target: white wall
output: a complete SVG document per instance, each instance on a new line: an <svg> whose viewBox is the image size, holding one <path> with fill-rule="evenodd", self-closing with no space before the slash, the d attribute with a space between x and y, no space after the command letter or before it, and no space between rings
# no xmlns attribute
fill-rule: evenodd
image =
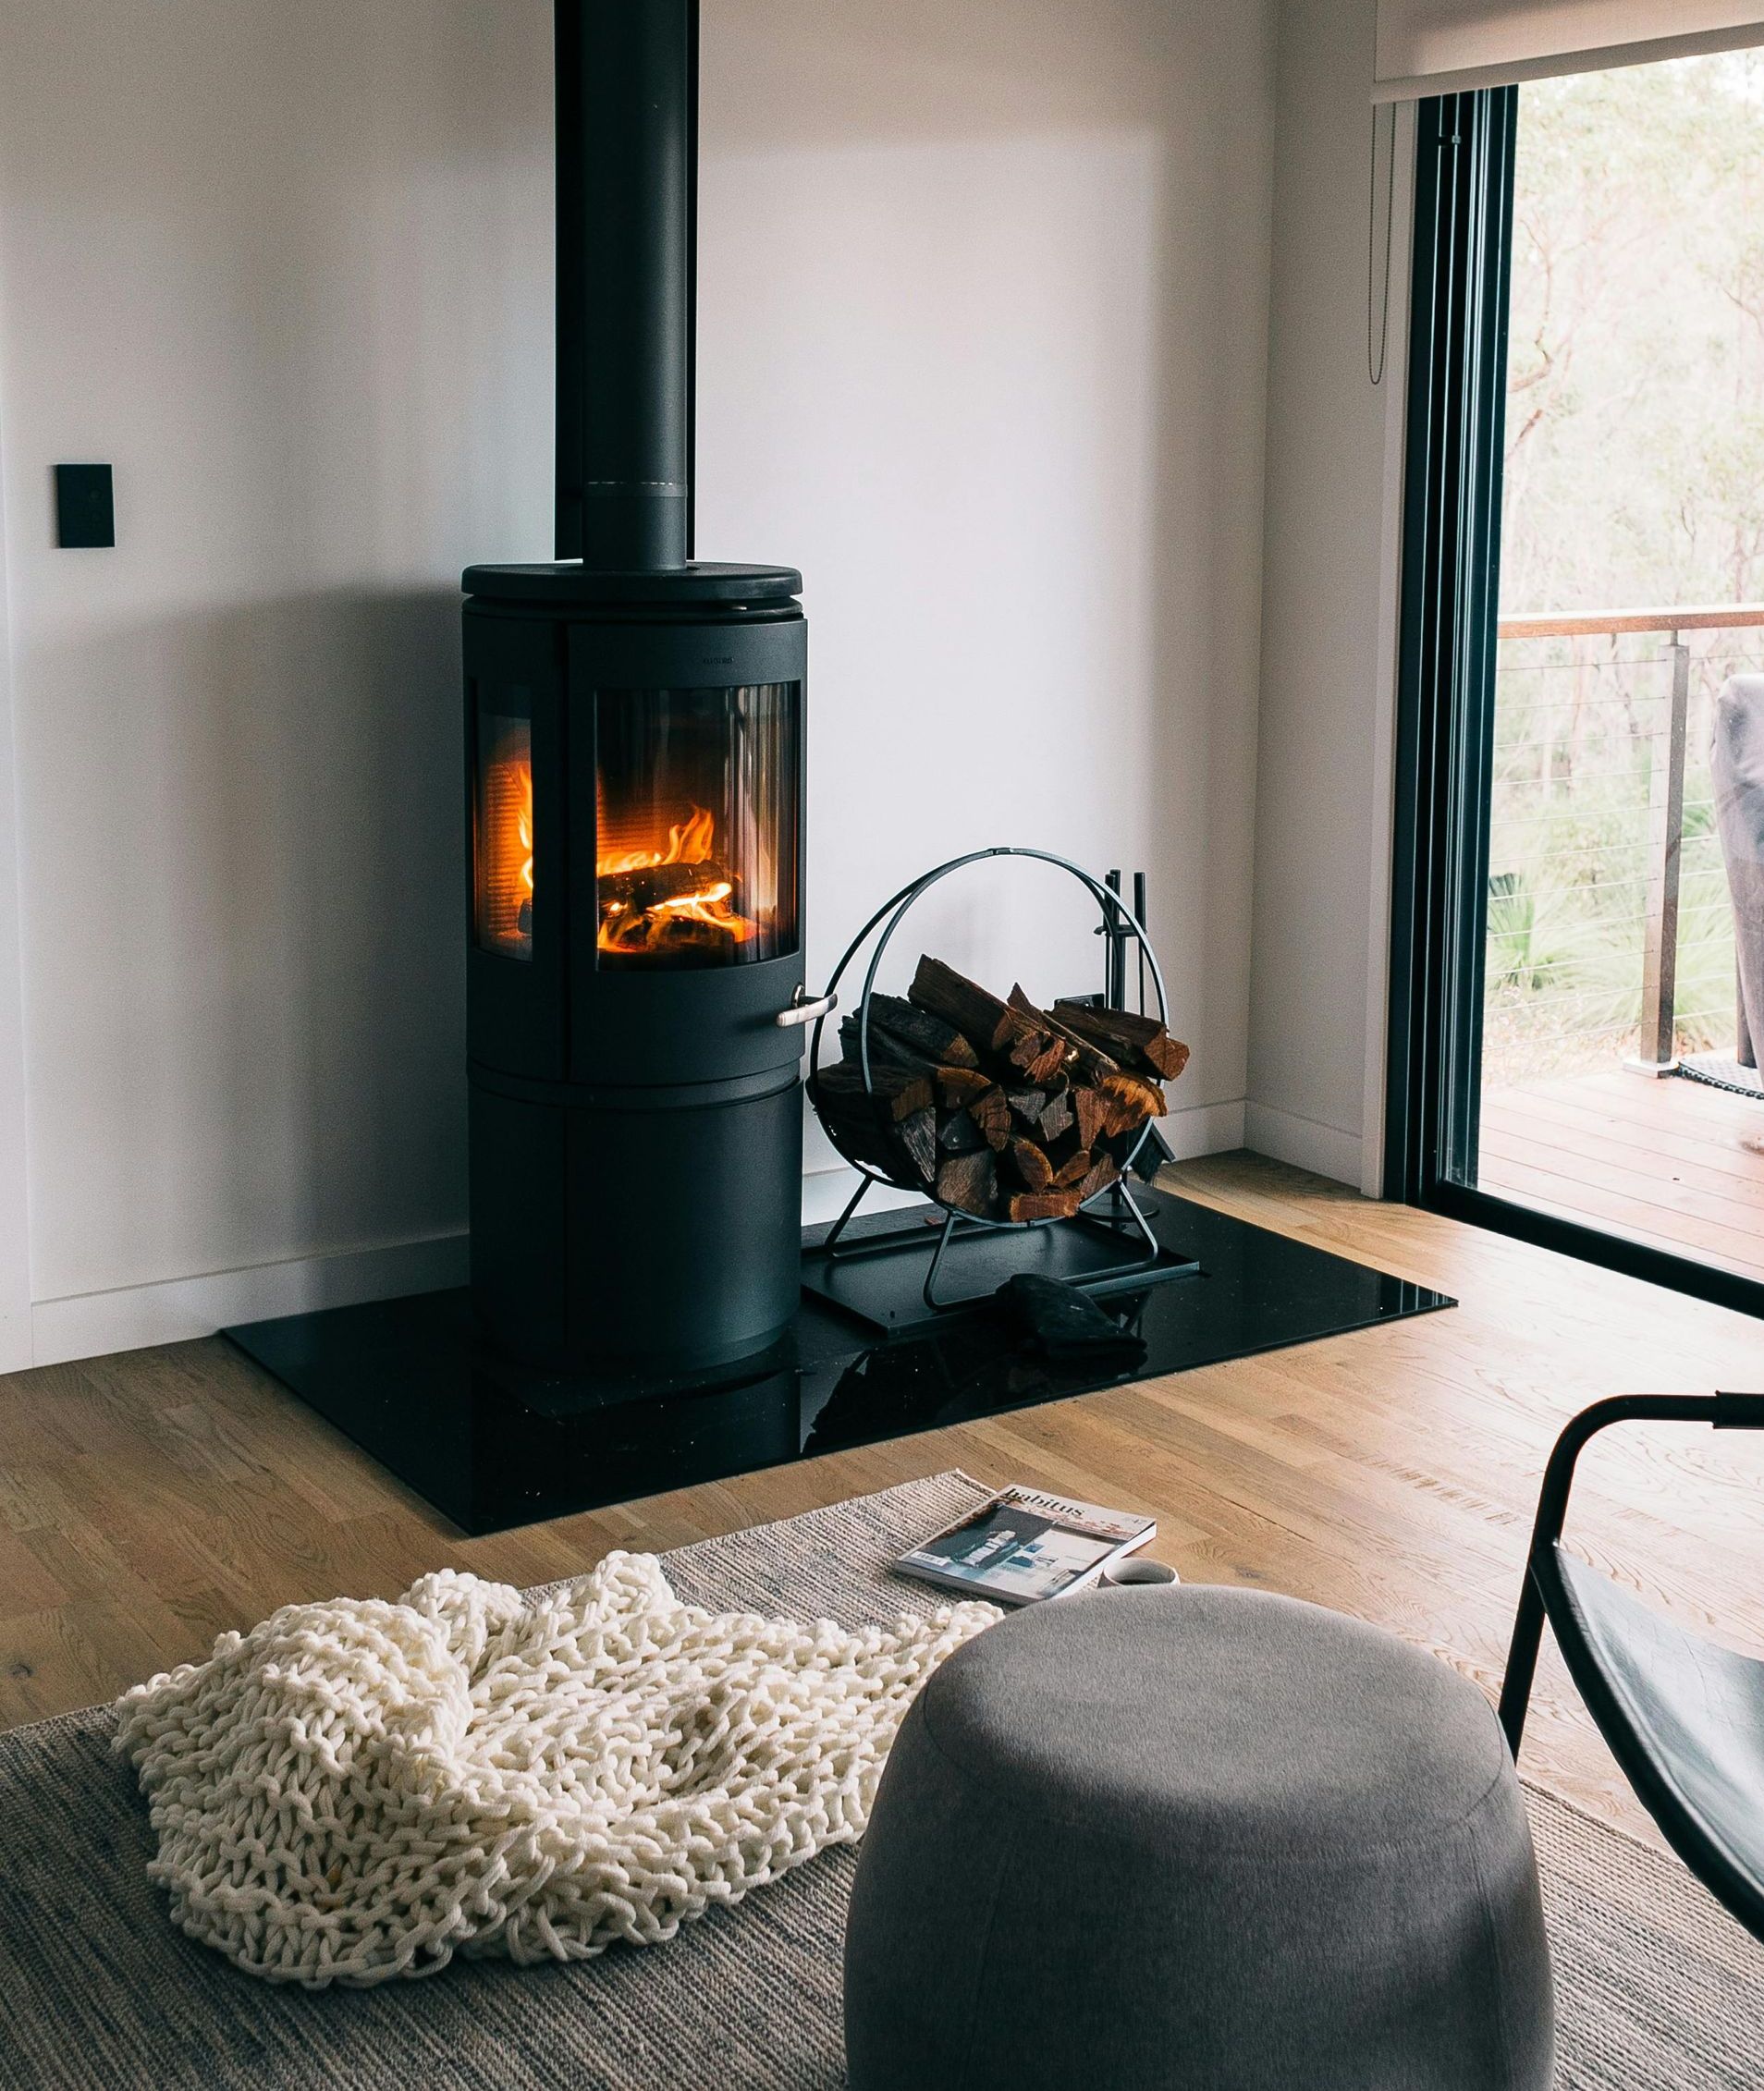
<svg viewBox="0 0 1764 2091"><path fill-rule="evenodd" d="M550 511L549 8L545 0L107 1L6 0L0 90L0 448L16 733L31 1293L40 1359L184 1332L224 1318L454 1276L463 1217L456 574L469 558L544 556ZM811 978L879 897L937 854L1006 837L1150 872L1176 1026L1194 1046L1175 1136L1189 1148L1234 1143L1245 1092L1273 8L1192 0L704 0L700 530L704 556L789 559L805 570L812 630ZM1060 989L1095 954L1074 923L1039 949L1021 892L974 887L934 926L952 953ZM54 550L48 468L62 458L115 462L120 544L114 553ZM6 881L0 875L0 1096L6 1087Z"/></svg>
<svg viewBox="0 0 1764 2091"><path fill-rule="evenodd" d="M1267 439L1267 481L1247 1140L1256 1149L1375 1192L1380 1169L1397 552L1413 148L1408 111L1398 129L1386 375L1375 387L1368 364L1368 281L1382 275L1384 184L1390 112L1380 111L1377 244L1371 245L1373 115L1368 99L1374 0L1290 0L1280 11Z"/></svg>

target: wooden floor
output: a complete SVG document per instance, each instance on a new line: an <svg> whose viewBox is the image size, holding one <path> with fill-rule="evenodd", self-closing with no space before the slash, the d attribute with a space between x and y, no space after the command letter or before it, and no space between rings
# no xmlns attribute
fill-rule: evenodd
<svg viewBox="0 0 1764 2091"><path fill-rule="evenodd" d="M1764 1280L1764 1103L1680 1078L1648 1079L1613 1069L1491 1091L1482 1098L1479 1187Z"/></svg>
<svg viewBox="0 0 1764 2091"><path fill-rule="evenodd" d="M1764 1325L1414 1210L1384 1206L1242 1155L1185 1167L1173 1186L1232 1212L1460 1294L1459 1310L492 1537L465 1541L260 1372L215 1339L31 1372L0 1382L0 1724L100 1700L286 1602L339 1593L395 1595L420 1572L448 1563L521 1584L581 1571L614 1544L667 1547L957 1464L990 1481L1021 1480L1157 1514L1159 1552L1189 1577L1292 1592L1388 1625L1496 1690L1538 1472L1562 1419L1591 1399L1621 1389L1764 1386ZM1594 1448L1573 1530L1593 1559L1690 1621L1764 1652L1764 1438L1645 1428ZM1541 1674L1525 1768L1611 1820L1646 1828L1552 1654Z"/></svg>

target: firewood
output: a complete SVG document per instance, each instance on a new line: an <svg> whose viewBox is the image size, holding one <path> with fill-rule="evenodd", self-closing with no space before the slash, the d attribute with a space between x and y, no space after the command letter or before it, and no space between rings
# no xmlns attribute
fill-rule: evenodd
<svg viewBox="0 0 1764 2091"><path fill-rule="evenodd" d="M895 1135L918 1175L927 1184L935 1183L939 1163L936 1110L928 1104L896 1125Z"/></svg>
<svg viewBox="0 0 1764 2091"><path fill-rule="evenodd" d="M987 1142L969 1111L963 1108L946 1115L937 1133L937 1144L941 1152L948 1156L975 1153L987 1146Z"/></svg>
<svg viewBox="0 0 1764 2091"><path fill-rule="evenodd" d="M1006 1204L1007 1217L1013 1221L1033 1221L1071 1217L1077 1210L1080 1201L1079 1192L1075 1188L1016 1193L1010 1196Z"/></svg>
<svg viewBox="0 0 1764 2091"><path fill-rule="evenodd" d="M1109 1120L1107 1130L1112 1132L1134 1131L1151 1118L1163 1116L1169 1107L1160 1085L1141 1075L1121 1072L1105 1077L1097 1088L1109 1107Z"/></svg>
<svg viewBox="0 0 1764 2091"><path fill-rule="evenodd" d="M948 1108L965 1107L990 1146L1001 1150L1011 1132L1011 1112L1001 1090L983 1075L968 1070L938 1069L936 1082L939 1101Z"/></svg>
<svg viewBox="0 0 1764 2091"><path fill-rule="evenodd" d="M1065 1024L1060 1014L1043 1012L1031 1002L1020 984L1013 985L1008 1004L1027 1021L1034 1021L1048 1031L1059 1040L1070 1057L1073 1074L1080 1080L1098 1083L1108 1074L1120 1071L1116 1059Z"/></svg>
<svg viewBox="0 0 1764 2091"><path fill-rule="evenodd" d="M1011 1110L1002 1090L994 1086L968 1106L970 1113L990 1148L1000 1153L1012 1136L1012 1122Z"/></svg>
<svg viewBox="0 0 1764 2091"><path fill-rule="evenodd" d="M1068 1041L1057 1035L1051 1028L1029 1025L1008 1046L1008 1057L1011 1066L1019 1070L1030 1083L1038 1085L1049 1082L1064 1070L1072 1048Z"/></svg>
<svg viewBox="0 0 1764 2091"><path fill-rule="evenodd" d="M876 1107L859 1092L855 1099L844 1096L837 1100L823 1093L816 1100L830 1138L846 1158L865 1163L891 1179L900 1171L900 1163L888 1127L878 1117Z"/></svg>
<svg viewBox="0 0 1764 2091"><path fill-rule="evenodd" d="M997 1192L997 1167L991 1152L984 1150L975 1154L948 1157L939 1162L936 1180L936 1194L941 1204L980 1217L991 1217Z"/></svg>
<svg viewBox="0 0 1764 2091"><path fill-rule="evenodd" d="M1010 1007L951 969L927 956L922 957L909 995L913 1005L953 1026L978 1049L983 1060L987 1055L1000 1056L1027 1083L1041 1084L1060 1070L1066 1058L1066 1043L1056 1037L1048 1026Z"/></svg>
<svg viewBox="0 0 1764 2091"><path fill-rule="evenodd" d="M937 1064L971 1068L978 1066L978 1055L967 1037L951 1023L901 997L872 993L869 1001L872 1033L878 1029Z"/></svg>
<svg viewBox="0 0 1764 2091"><path fill-rule="evenodd" d="M1072 1154L1053 1171L1050 1188L1062 1189L1081 1184L1095 1166L1095 1158L1090 1153L1081 1150Z"/></svg>
<svg viewBox="0 0 1764 2091"><path fill-rule="evenodd" d="M1040 1115L1037 1127L1037 1136L1044 1144L1051 1144L1066 1133L1074 1124L1074 1116L1070 1091L1064 1089L1048 1099Z"/></svg>
<svg viewBox="0 0 1764 2091"><path fill-rule="evenodd" d="M894 1124L934 1104L934 1086L928 1076L911 1073L891 1064L872 1065L872 1093L878 1107ZM868 1102L861 1068L848 1061L822 1067L814 1077L817 1094L835 1108L859 1107Z"/></svg>
<svg viewBox="0 0 1764 2091"><path fill-rule="evenodd" d="M912 1004L942 1020L984 1051L998 1051L1007 1046L1020 1027L1006 1004L939 960L922 955L908 996Z"/></svg>
<svg viewBox="0 0 1764 2091"><path fill-rule="evenodd" d="M1021 1137L1012 1137L1006 1151L1010 1161L1023 1188L1030 1191L1045 1190L1054 1181L1054 1168L1045 1152L1031 1141Z"/></svg>
<svg viewBox="0 0 1764 2091"><path fill-rule="evenodd" d="M1007 1101L1012 1112L1023 1124L1033 1131L1037 1131L1044 1115L1055 1099L1041 1086L1018 1089L1006 1088L1005 1093Z"/></svg>
<svg viewBox="0 0 1764 2091"><path fill-rule="evenodd" d="M869 1055L872 1068L888 1065L914 1074L928 1075L935 1072L939 1062L876 1024L869 1032ZM856 1067L862 1065L862 1035L859 1017L853 1012L840 1020L839 1041L844 1060Z"/></svg>
<svg viewBox="0 0 1764 2091"><path fill-rule="evenodd" d="M1158 1018L1116 1009L1064 1003L1057 1005L1054 1014L1060 1021L1112 1056L1125 1069L1172 1081L1182 1073L1189 1057L1189 1047L1170 1035Z"/></svg>
<svg viewBox="0 0 1764 2091"><path fill-rule="evenodd" d="M1104 1154L1096 1159L1092 1168L1077 1186L1080 1203L1085 1202L1115 1182L1121 1176L1120 1168L1112 1156Z"/></svg>
<svg viewBox="0 0 1764 2091"><path fill-rule="evenodd" d="M1094 1149L1112 1119L1112 1108L1109 1101L1096 1087L1073 1087L1070 1094L1074 1109L1077 1134L1080 1145L1086 1149Z"/></svg>
<svg viewBox="0 0 1764 2091"><path fill-rule="evenodd" d="M935 1080L939 1100L947 1108L971 1104L975 1098L986 1095L995 1086L989 1077L976 1070L945 1065L938 1068Z"/></svg>

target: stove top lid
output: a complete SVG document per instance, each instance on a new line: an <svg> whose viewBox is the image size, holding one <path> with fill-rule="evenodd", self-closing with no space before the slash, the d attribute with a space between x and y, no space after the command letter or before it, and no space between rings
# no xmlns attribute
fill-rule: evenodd
<svg viewBox="0 0 1764 2091"><path fill-rule="evenodd" d="M693 603L704 604L778 604L800 595L803 581L799 570L779 566L696 562L674 569L624 571L585 568L579 560L527 564L477 564L464 569L461 585L467 595L497 600L607 604Z"/></svg>

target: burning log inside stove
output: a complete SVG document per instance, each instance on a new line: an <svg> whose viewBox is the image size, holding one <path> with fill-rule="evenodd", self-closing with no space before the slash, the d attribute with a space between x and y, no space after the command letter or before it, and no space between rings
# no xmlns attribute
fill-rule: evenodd
<svg viewBox="0 0 1764 2091"><path fill-rule="evenodd" d="M873 994L868 1003L868 1084L864 1071L864 1031L857 1016L840 1022L841 1060L815 1072L814 1100L840 1147L905 1188L930 1189L942 1204L978 1217L1027 1221L1068 1217L1116 1180L1147 1121L1165 1113L1163 1081L1181 1074L1189 1052L1158 1020L1127 1010L1060 1004L1043 1011L1018 985L1003 1000L937 960L922 957L907 998Z"/></svg>
<svg viewBox="0 0 1764 2091"><path fill-rule="evenodd" d="M757 933L756 924L740 911L737 874L714 852L714 822L704 809L694 807L689 819L670 828L665 847L602 856L597 864L600 951L628 958L693 951L718 952L751 940Z"/></svg>

